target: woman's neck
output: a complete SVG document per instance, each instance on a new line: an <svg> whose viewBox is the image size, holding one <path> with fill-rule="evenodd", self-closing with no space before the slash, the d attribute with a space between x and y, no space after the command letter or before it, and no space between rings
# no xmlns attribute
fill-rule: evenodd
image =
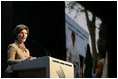
<svg viewBox="0 0 118 79"><path fill-rule="evenodd" d="M16 40L17 41L15 41L17 45L21 48L25 50L26 46L25 48L24 42L20 42Z"/></svg>
<svg viewBox="0 0 118 79"><path fill-rule="evenodd" d="M16 40L16 43L20 45L24 45L24 42L19 42L21 41Z"/></svg>

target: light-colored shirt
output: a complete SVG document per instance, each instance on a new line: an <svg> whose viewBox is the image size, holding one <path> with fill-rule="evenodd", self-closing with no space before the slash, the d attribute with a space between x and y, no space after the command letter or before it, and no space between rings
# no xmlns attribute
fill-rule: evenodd
<svg viewBox="0 0 118 79"><path fill-rule="evenodd" d="M68 49L67 56L68 58L71 57L71 61L67 60L70 62L74 63L75 62L79 62L79 54L77 53L77 49L75 45L73 46L72 46Z"/></svg>
<svg viewBox="0 0 118 79"><path fill-rule="evenodd" d="M74 65L74 76L77 77L81 76L80 75L80 63L79 54L78 54L76 46L74 46L76 45L72 46L68 49L67 54L67 58L68 60L66 61L73 63ZM77 75L78 73L78 76Z"/></svg>

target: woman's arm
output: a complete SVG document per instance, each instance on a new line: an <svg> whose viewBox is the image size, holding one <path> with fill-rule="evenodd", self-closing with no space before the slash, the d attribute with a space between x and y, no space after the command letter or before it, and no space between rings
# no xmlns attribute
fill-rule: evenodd
<svg viewBox="0 0 118 79"><path fill-rule="evenodd" d="M16 55L16 49L15 48L12 44L8 46L8 65L12 65L15 64L20 63L24 60L22 59L15 59Z"/></svg>

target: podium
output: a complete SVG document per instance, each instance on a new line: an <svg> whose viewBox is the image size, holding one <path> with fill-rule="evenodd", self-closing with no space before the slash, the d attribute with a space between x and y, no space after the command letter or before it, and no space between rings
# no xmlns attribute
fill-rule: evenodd
<svg viewBox="0 0 118 79"><path fill-rule="evenodd" d="M40 57L30 61L26 61L19 64L16 64L11 67L13 71L18 72L18 77L21 78L74 78L74 69L73 64L62 60L57 59L52 57L46 56L42 57Z"/></svg>

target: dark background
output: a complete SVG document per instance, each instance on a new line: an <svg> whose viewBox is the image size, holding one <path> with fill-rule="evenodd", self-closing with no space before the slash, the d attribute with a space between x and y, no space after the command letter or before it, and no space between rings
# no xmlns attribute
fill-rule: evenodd
<svg viewBox="0 0 118 79"><path fill-rule="evenodd" d="M24 24L28 26L30 31L29 37L28 38L25 44L26 44L26 46L30 51L32 56L39 57L46 56L47 54L43 49L38 46L39 45L49 52L50 52L51 56L62 60L66 60L65 37L65 7L64 2L58 1L53 2L53 1L48 2L34 1L33 2L29 1L12 1L2 1L1 4L1 75L2 73L1 77L4 77L4 72L7 66L7 48L9 44L14 42L13 30L16 25L20 24ZM107 33L109 57L110 61L109 60L110 66L110 68L109 66L111 77L117 77L117 33L117 1L94 1L80 1L79 3L95 14L103 20L107 27Z"/></svg>

